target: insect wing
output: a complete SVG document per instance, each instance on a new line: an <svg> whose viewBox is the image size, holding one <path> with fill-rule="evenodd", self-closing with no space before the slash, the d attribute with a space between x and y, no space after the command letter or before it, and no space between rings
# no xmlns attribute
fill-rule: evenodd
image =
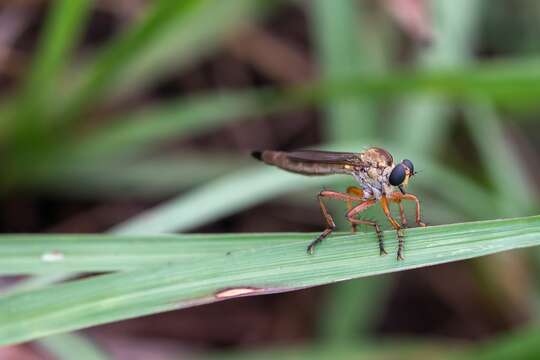
<svg viewBox="0 0 540 360"><path fill-rule="evenodd" d="M324 163L331 164L345 164L357 166L362 165L360 159L357 154L349 152L334 152L328 151L308 150L299 151L287 152L287 157L292 160L302 162Z"/></svg>

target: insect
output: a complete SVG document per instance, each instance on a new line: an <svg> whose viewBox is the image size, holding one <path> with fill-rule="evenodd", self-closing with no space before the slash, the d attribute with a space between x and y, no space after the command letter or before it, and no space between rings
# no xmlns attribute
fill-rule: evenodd
<svg viewBox="0 0 540 360"><path fill-rule="evenodd" d="M404 211L402 201L414 201L416 206L416 224L423 227L427 226L421 220L420 204L417 197L405 191L409 179L416 174L413 163L408 158L395 165L392 155L387 151L378 147L372 147L360 153L305 150L286 152L269 150L252 152L253 157L266 163L294 173L305 175L316 175L349 174L356 179L361 187L349 186L345 192L323 190L317 195L321 211L326 222L326 229L308 245L307 252L313 254L315 247L335 230L335 223L324 202L325 198L346 201L348 210L346 216L352 227L352 233L356 232L357 225L364 224L373 227L377 235L380 255L387 255L384 245L383 233L380 226L376 221L356 218L359 214L379 202L386 217L397 233L398 243L397 260L403 260L404 238L403 228L409 227ZM389 208L390 203L398 203L401 225L392 215Z"/></svg>

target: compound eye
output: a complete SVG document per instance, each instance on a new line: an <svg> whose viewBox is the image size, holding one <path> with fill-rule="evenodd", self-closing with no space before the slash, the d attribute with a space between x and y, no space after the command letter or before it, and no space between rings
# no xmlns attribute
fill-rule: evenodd
<svg viewBox="0 0 540 360"><path fill-rule="evenodd" d="M404 165L405 164L399 163L401 164L396 165L392 171L391 172L389 178L389 183L394 186L398 186L404 182L406 175L406 169Z"/></svg>
<svg viewBox="0 0 540 360"><path fill-rule="evenodd" d="M414 166L412 162L413 161L407 160L409 159L405 159L401 162L409 169L412 176L415 172L414 171Z"/></svg>

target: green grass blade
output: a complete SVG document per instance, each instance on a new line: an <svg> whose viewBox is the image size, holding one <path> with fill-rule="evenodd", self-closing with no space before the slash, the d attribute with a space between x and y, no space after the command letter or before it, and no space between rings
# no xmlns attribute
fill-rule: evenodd
<svg viewBox="0 0 540 360"><path fill-rule="evenodd" d="M511 358L514 359L537 359L540 355L540 346L538 345L540 340L540 330L537 325L511 331L507 334L497 336L493 339L488 340L470 350L451 358L454 360L494 360Z"/></svg>
<svg viewBox="0 0 540 360"><path fill-rule="evenodd" d="M295 104L309 104L322 101L331 97L358 96L367 96L386 99L393 96L403 95L412 93L442 95L452 98L474 100L483 96L505 105L519 107L535 105L533 100L540 92L540 84L538 80L540 73L537 58L529 58L525 60L502 60L472 65L460 68L419 71L407 71L392 73L363 75L351 78L346 81L317 83L291 89L285 93L290 103Z"/></svg>
<svg viewBox="0 0 540 360"><path fill-rule="evenodd" d="M74 146L73 152L87 159L98 158L126 152L131 155L143 151L146 146L158 143L181 136L192 136L221 125L235 119L265 112L268 105L265 106L266 90L234 93L220 93L203 96L188 97L181 100L146 108L111 121L113 125L105 127L90 136L81 143Z"/></svg>
<svg viewBox="0 0 540 360"><path fill-rule="evenodd" d="M68 279L74 274L72 273L58 273L48 272L48 270L44 270L43 275L37 276L32 276L25 279L17 282L13 285L5 289L5 290L2 294L4 295L9 294L13 294L38 289L54 283L59 283Z"/></svg>
<svg viewBox="0 0 540 360"><path fill-rule="evenodd" d="M361 32L359 21L361 14L361 6L356 0L329 1L318 0L313 2L311 16L313 24L312 29L315 35L315 41L323 79L334 81L361 74L373 67L369 56L365 56L364 52L368 52L367 47L362 44L364 39L360 36ZM376 134L376 122L374 116L375 109L371 105L356 99L334 99L323 107L327 117L325 124L327 135L333 140L356 140L360 138L373 138Z"/></svg>
<svg viewBox="0 0 540 360"><path fill-rule="evenodd" d="M250 360L256 358L259 360L272 360L276 359L285 360L322 360L333 359L388 360L392 359L407 360L447 360L451 359L456 360L460 358L452 356L466 346L463 344L451 344L441 341L415 339L395 340L383 340L359 344L342 344L336 347L330 347L317 345L283 346L276 346L267 349L243 350L228 352L224 357L222 352L217 353L209 358L212 359Z"/></svg>
<svg viewBox="0 0 540 360"><path fill-rule="evenodd" d="M85 68L80 70L79 85L67 100L61 120L65 121L74 119L77 115L84 111L93 103L106 95L106 91L119 78L123 71L132 61L145 52L172 21L181 21L187 17L200 6L205 0L186 0L182 1L168 0L159 0L152 3L144 19L123 33L109 45L105 47L95 60Z"/></svg>
<svg viewBox="0 0 540 360"><path fill-rule="evenodd" d="M434 38L431 45L419 50L417 62L420 67L426 69L448 68L463 66L470 63L471 55L475 40L480 12L480 3L466 0L458 0L453 2L437 1L432 4L432 11L434 18L432 22ZM426 151L433 153L445 143L450 124L451 105L443 99L435 97L416 97L407 97L399 106L392 129L394 139L410 146L421 152ZM410 139L416 139L411 143Z"/></svg>
<svg viewBox="0 0 540 360"><path fill-rule="evenodd" d="M326 344L332 346L333 348L342 346L348 343L356 343L363 340L363 343L370 341L368 336L374 321L376 321L383 308L381 304L385 302L385 297L391 284L388 277L381 276L338 283L327 296L327 303L321 316L319 327L321 338Z"/></svg>
<svg viewBox="0 0 540 360"><path fill-rule="evenodd" d="M67 273L84 272L101 272L132 269L175 262L186 262L200 261L213 256L224 255L228 252L244 250L254 251L259 248L298 241L305 242L306 236L301 234L295 241L295 235L288 235L284 241L281 236L270 234L259 238L246 234L241 235L235 234L230 236L209 234L201 235L190 234L170 235L132 236L103 234L89 235L78 234L66 235L37 234L35 235L0 235L0 274L49 274L53 276L61 272Z"/></svg>
<svg viewBox="0 0 540 360"><path fill-rule="evenodd" d="M257 166L216 179L184 195L173 199L130 219L124 223L118 225L112 229L112 233L134 234L167 233L191 228L239 211L268 199L287 190L299 189L310 184L314 186L322 181L314 178L301 177L288 173L278 173L274 169ZM220 198L220 202L215 202L216 197Z"/></svg>
<svg viewBox="0 0 540 360"><path fill-rule="evenodd" d="M39 341L39 346L43 348L57 360L68 360L73 359L75 353L78 360L106 360L111 358L104 353L104 352L88 339L81 335L73 333L69 334L60 334L44 338Z"/></svg>
<svg viewBox="0 0 540 360"><path fill-rule="evenodd" d="M103 323L223 300L242 295L252 295L288 291L366 276L398 271L482 256L502 251L540 245L540 216L524 218L467 223L411 229L407 230L405 261L397 261L394 256L397 243L394 231L385 231L386 245L391 255L384 257L379 257L375 234L359 234L332 237L319 246L313 256L306 255L306 244L298 242L272 246L254 251L248 250L233 252L229 255L211 257L206 261L184 264L173 263L165 265L83 279L38 290L6 296L0 299L0 345L26 341L48 335L82 328ZM305 236L306 242L313 238L311 234L294 235ZM276 235L252 234L253 238ZM291 235L281 234L283 241Z"/></svg>
<svg viewBox="0 0 540 360"><path fill-rule="evenodd" d="M68 62L69 57L69 53L76 44L83 30L93 4L92 0L84 0L75 2L66 0L52 2L43 32L39 42L38 48L35 54L35 59L31 66L29 73L24 85L25 92L46 91L50 90L59 73Z"/></svg>
<svg viewBox="0 0 540 360"><path fill-rule="evenodd" d="M91 6L93 2L89 0L77 1L62 0L52 3L39 44L27 77L23 85L21 97L22 99L21 105L31 106L44 105L39 99L50 95L59 74L62 69L68 62L69 54L79 37L81 32L84 28ZM30 109L36 111L39 115L38 109Z"/></svg>
<svg viewBox="0 0 540 360"><path fill-rule="evenodd" d="M201 5L193 9L191 13L180 21L172 21L143 53L139 54L123 68L121 73L109 92L110 96L121 95L126 95L151 83L167 73L172 71L177 72L214 49L233 32L247 23L262 10L261 1L257 0L231 0L227 1L213 0L204 0Z"/></svg>
<svg viewBox="0 0 540 360"><path fill-rule="evenodd" d="M515 106L531 106L540 94L539 69L538 60L529 59L480 64L457 69L437 70L364 75L345 80L315 83L281 90L274 88L193 96L126 115L120 119L110 122L116 125L104 128L67 152L87 156L103 156L125 152L141 152L148 146L180 136L191 135L235 119L252 115L258 115L316 104L333 99L348 97L355 98L359 97L386 98L407 95L413 93L439 95L446 98L463 97L474 101L480 96Z"/></svg>
<svg viewBox="0 0 540 360"><path fill-rule="evenodd" d="M156 198L156 196L176 195L179 191L218 177L225 173L237 170L251 162L251 158L232 156L220 153L205 154L187 151L182 153L182 157L176 156L155 158L135 162L117 161L108 162L104 160L100 161L66 161L56 165L53 171L44 172L41 176L36 176L29 180L31 185L41 190L64 196L120 198ZM105 172L108 176L104 177Z"/></svg>
<svg viewBox="0 0 540 360"><path fill-rule="evenodd" d="M530 181L527 177L523 160L518 157L515 147L508 140L505 136L503 126L497 116L492 105L483 101L472 104L465 105L465 121L471 135L478 149L479 155L484 165L490 181L494 185L499 196L497 207L499 213L508 216L518 216L530 211L538 204L535 200L535 191Z"/></svg>
<svg viewBox="0 0 540 360"><path fill-rule="evenodd" d="M42 128L46 112L47 102L55 92L55 86L61 71L68 61L70 53L86 23L86 19L93 2L89 0L78 1L60 0L52 3L46 21L44 30L27 77L24 82L17 104L17 110L13 124L18 127L19 136L26 138L29 134L38 132ZM37 138L31 138L29 143L35 143Z"/></svg>

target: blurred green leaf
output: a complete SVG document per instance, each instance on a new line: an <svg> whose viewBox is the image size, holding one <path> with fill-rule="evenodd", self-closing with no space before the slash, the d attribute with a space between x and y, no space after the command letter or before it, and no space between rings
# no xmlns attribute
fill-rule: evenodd
<svg viewBox="0 0 540 360"><path fill-rule="evenodd" d="M374 98L409 95L412 93L441 95L450 98L460 98L477 100L479 95L504 104L512 104L516 106L532 106L540 94L540 67L535 59L522 60L502 61L446 70L428 70L422 71L363 75L340 81L322 81L281 90L272 88L193 96L124 115L121 119L113 120L112 125L101 129L68 152L88 156L115 154L126 152L142 152L147 146L181 136L192 135L232 120L254 115L258 115L316 104L333 99L368 97Z"/></svg>
<svg viewBox="0 0 540 360"><path fill-rule="evenodd" d="M453 2L443 1L435 1L430 8L433 18L431 22L433 37L430 46L419 48L416 61L418 69L440 69L459 68L471 63L471 58L477 35L478 22L481 14L479 1L457 0ZM420 152L428 151L434 155L447 141L450 129L453 106L445 99L438 96L421 97L414 95L401 100L392 123L392 128L388 129L395 140L411 147Z"/></svg>
<svg viewBox="0 0 540 360"><path fill-rule="evenodd" d="M120 35L102 50L95 59L76 71L77 83L70 92L67 103L63 111L62 120L67 121L74 118L99 100L105 100L121 93L125 95L145 86L171 70L177 71L217 46L219 40L222 40L235 29L243 25L261 9L261 2L249 0L232 0L225 2L217 0L186 0L182 1L160 0L151 4L145 18ZM214 19L210 23L207 19Z"/></svg>
<svg viewBox="0 0 540 360"><path fill-rule="evenodd" d="M535 199L535 191L525 171L525 165L519 157L514 146L504 134L504 129L496 115L492 106L488 103L478 102L465 106L465 120L471 135L477 147L489 179L494 185L498 194L498 213L508 216L522 215L532 210L538 203Z"/></svg>
<svg viewBox="0 0 540 360"><path fill-rule="evenodd" d="M256 19L260 12L275 5L256 0L230 0L226 1L214 0L205 0L187 16L179 21L173 21L162 30L157 39L151 42L146 50L135 57L132 61L128 62L109 92L110 95L127 95L150 84L169 72L177 72L184 69L206 54L218 47L223 46L223 41L232 35L243 26Z"/></svg>
<svg viewBox="0 0 540 360"><path fill-rule="evenodd" d="M234 297L287 291L365 276L386 273L470 258L540 244L540 216L407 229L405 261L397 261L394 256L380 257L375 234L364 234L333 236L319 246L313 256L306 255L306 243L313 239L314 234L301 234L291 235L296 239L303 238L304 242L294 242L253 250L233 251L230 255L212 256L205 260L185 264L173 263L141 269L99 276L51 286L44 289L8 295L0 299L0 344L7 344L26 341L48 335L118 320L229 299ZM385 236L387 249L396 249L395 231L386 231ZM276 234L250 234L255 239L276 238ZM291 234L277 234L283 240L288 240ZM222 241L226 243L233 235L227 233Z"/></svg>
<svg viewBox="0 0 540 360"><path fill-rule="evenodd" d="M48 114L48 102L53 99L53 95L60 73L68 62L70 52L78 40L80 35L83 30L93 2L88 0L77 1L59 0L52 3L46 21L36 52L33 56L31 66L22 87L17 103L15 118L12 123L18 130L17 141L24 141L34 145L42 134L47 119L43 119Z"/></svg>
<svg viewBox="0 0 540 360"><path fill-rule="evenodd" d="M322 341L333 348L340 347L347 343L359 343L364 344L369 341L369 331L383 309L386 297L391 283L388 277L379 276L354 280L337 284L333 287L331 292L327 293L326 300L326 305L323 312L321 313L318 325Z"/></svg>
<svg viewBox="0 0 540 360"><path fill-rule="evenodd" d="M247 156L241 157L220 153L205 153L190 151L182 151L181 156L165 156L135 161L124 161L120 160L108 162L104 160L72 161L63 161L56 164L31 179L31 185L38 189L64 197L119 198L150 198L154 199L158 196L176 194L180 191L218 177L225 173L235 171L251 162Z"/></svg>
<svg viewBox="0 0 540 360"><path fill-rule="evenodd" d="M235 119L264 112L268 105L265 102L265 90L234 93L225 92L203 96L194 96L138 110L111 121L111 125L104 127L81 142L74 145L70 157L89 159L94 159L111 155L120 156L126 153L133 155L144 151L148 145L160 143L178 136L193 136L222 125Z"/></svg>
<svg viewBox="0 0 540 360"><path fill-rule="evenodd" d="M89 106L106 96L106 92L120 77L123 71L136 59L147 51L150 47L173 21L185 21L205 0L186 0L182 1L168 0L158 0L150 4L144 19L121 34L101 51L94 61L78 71L79 78L76 86L70 92L62 107L63 111L59 120L64 122L70 120L87 110Z"/></svg>
<svg viewBox="0 0 540 360"><path fill-rule="evenodd" d="M444 360L453 359L452 355L459 352L464 344L448 344L443 342L429 341L425 341L414 339L401 339L389 341L387 340L359 344L344 344L337 347L331 347L315 345L313 346L297 346L291 347L277 346L264 350L259 349L255 350L233 351L225 353L221 352L213 356L207 357L210 359L232 359L236 360L257 358L261 360L278 358L284 360L320 359L325 360L331 358L347 360L367 359L372 360L422 360L426 359L435 360Z"/></svg>
<svg viewBox="0 0 540 360"><path fill-rule="evenodd" d="M313 23L312 28L315 35L316 47L321 68L322 78L328 81L337 81L347 79L374 69L370 56L364 55L368 50L363 41L359 24L361 14L359 1L352 0L332 1L318 0L313 2L311 18ZM331 140L352 140L360 138L373 138L376 134L375 110L372 105L357 99L333 99L328 104L323 104L327 118L325 122L325 128Z"/></svg>
<svg viewBox="0 0 540 360"><path fill-rule="evenodd" d="M39 346L43 348L57 360L66 360L73 359L75 353L78 360L105 360L110 358L106 354L93 343L85 337L74 333L69 334L60 334L44 338L39 341Z"/></svg>
<svg viewBox="0 0 540 360"><path fill-rule="evenodd" d="M540 355L540 348L539 344L540 338L540 329L536 326L524 327L526 328L511 331L497 336L493 339L488 340L470 350L451 358L463 360L467 359L484 360L513 359L520 360L537 359Z"/></svg>
<svg viewBox="0 0 540 360"><path fill-rule="evenodd" d="M293 104L318 102L330 97L367 96L378 98L408 94L413 93L442 95L457 99L477 99L481 96L489 98L499 103L514 106L531 106L535 105L533 101L540 91L540 75L537 58L528 58L523 60L501 60L472 65L456 69L442 69L421 71L388 73L383 75L365 75L338 82L324 82L291 89L286 93Z"/></svg>

